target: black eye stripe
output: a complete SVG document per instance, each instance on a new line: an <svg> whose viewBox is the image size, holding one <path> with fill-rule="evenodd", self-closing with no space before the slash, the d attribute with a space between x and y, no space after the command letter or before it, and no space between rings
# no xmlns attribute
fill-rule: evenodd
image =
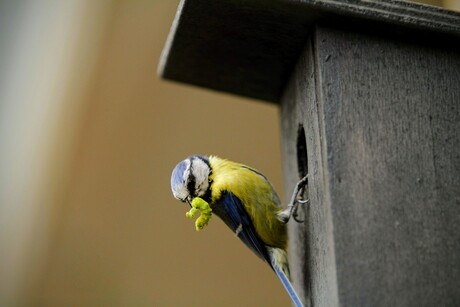
<svg viewBox="0 0 460 307"><path fill-rule="evenodd" d="M187 186L187 190L189 191L190 195L195 196L195 187L196 179L194 174L193 173L193 163L194 157L190 158L190 166L188 179Z"/></svg>
<svg viewBox="0 0 460 307"><path fill-rule="evenodd" d="M201 194L205 193L209 198L210 192L209 187L212 181L208 178L208 187L206 191L202 191L203 186L204 182L197 182L197 178L194 173L194 167L198 167L202 168L201 161L208 166L209 172L207 176L211 176L212 172L210 165L209 158L205 156L198 155L188 156L189 165L188 174L186 181L186 187L191 197L195 197ZM199 186L195 185L199 184Z"/></svg>
<svg viewBox="0 0 460 307"><path fill-rule="evenodd" d="M195 176L191 173L190 172L189 179L187 184L187 188L191 195L192 194L193 194L195 190L195 184L196 180Z"/></svg>

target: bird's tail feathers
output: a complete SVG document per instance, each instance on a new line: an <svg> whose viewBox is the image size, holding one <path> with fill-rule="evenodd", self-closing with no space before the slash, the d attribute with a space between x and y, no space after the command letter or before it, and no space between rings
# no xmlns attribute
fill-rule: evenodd
<svg viewBox="0 0 460 307"><path fill-rule="evenodd" d="M289 269L286 252L284 250L276 248L268 248L269 253L272 267L286 290L292 301L296 307L302 307L304 306L291 283L289 277Z"/></svg>

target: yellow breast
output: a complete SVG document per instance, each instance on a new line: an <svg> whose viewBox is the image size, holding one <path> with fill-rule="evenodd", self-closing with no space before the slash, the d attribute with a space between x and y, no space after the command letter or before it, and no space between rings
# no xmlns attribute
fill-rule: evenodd
<svg viewBox="0 0 460 307"><path fill-rule="evenodd" d="M211 208L220 197L223 191L230 192L240 199L250 218L258 235L266 245L279 248L286 249L287 241L287 234L286 225L277 218L277 213L281 210L278 196L269 182L261 175L254 170L244 165L219 158L211 155L209 159L212 171L210 178L212 180L211 191Z"/></svg>

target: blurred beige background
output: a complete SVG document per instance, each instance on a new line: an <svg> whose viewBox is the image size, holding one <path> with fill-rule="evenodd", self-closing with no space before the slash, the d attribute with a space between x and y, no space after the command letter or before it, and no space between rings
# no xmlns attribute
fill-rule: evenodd
<svg viewBox="0 0 460 307"><path fill-rule="evenodd" d="M268 175L284 200L282 180L278 115L276 106L175 83L159 80L155 70L179 1L118 1L114 0L16 1L0 1L0 306L288 306L290 302L275 274L236 239L217 217L201 234L196 232L192 221L185 218L186 206L173 199L169 187L170 174L175 164L190 154L215 154L251 165ZM452 0L430 2L458 9L459 3Z"/></svg>

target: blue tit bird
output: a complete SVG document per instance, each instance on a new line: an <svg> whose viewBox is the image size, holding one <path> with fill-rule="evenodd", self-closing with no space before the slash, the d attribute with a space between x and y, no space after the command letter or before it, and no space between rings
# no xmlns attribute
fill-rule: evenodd
<svg viewBox="0 0 460 307"><path fill-rule="evenodd" d="M200 215L195 223L196 229L200 230L207 225L213 213L220 217L242 242L271 267L280 279L291 299L296 306L303 306L289 279L289 268L287 254L287 229L286 224L295 212L298 204L307 202L298 199L299 192L307 183L307 177L303 178L297 185L289 205L286 210L282 210L280 200L272 185L264 175L251 167L213 156L194 155L189 157L177 164L172 173L171 180L172 192L175 198L190 205L191 209L186 215L192 219L199 210Z"/></svg>

